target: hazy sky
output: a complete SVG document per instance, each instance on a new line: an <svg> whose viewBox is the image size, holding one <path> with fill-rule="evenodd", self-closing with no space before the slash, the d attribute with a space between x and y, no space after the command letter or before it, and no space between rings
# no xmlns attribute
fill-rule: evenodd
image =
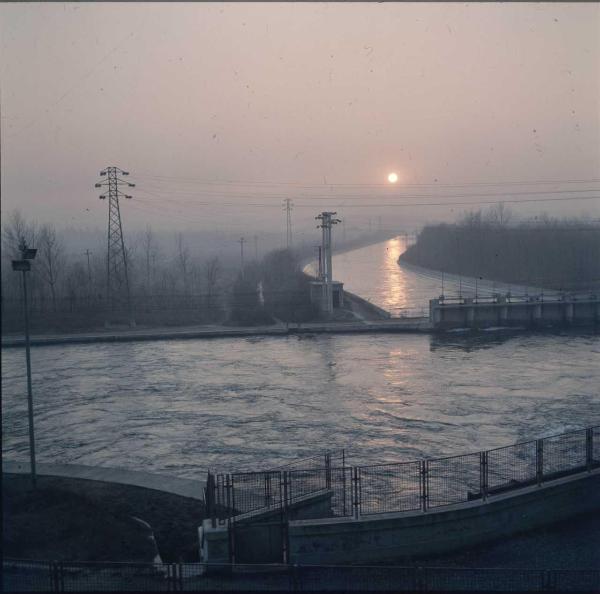
<svg viewBox="0 0 600 594"><path fill-rule="evenodd" d="M319 210L342 203L362 205L336 209L349 220L434 218L442 212L433 208L366 208L370 203L429 202L479 192L494 201L497 193L573 189L594 191L577 195L600 196L600 184L594 182L560 185L442 187L477 182L596 180L600 178L600 12L599 4L401 4L256 3L212 4L25 3L0 5L2 122L2 214L18 206L25 215L62 224L104 227L107 207L93 187L101 168L115 164L131 172L134 200L122 205L125 226L255 228L263 224L282 225L281 199L289 196L296 201L295 224L308 227ZM600 199L576 202L535 204L518 211L600 215ZM393 170L401 177L393 190L379 186ZM515 198L539 198L540 194L521 194Z"/></svg>

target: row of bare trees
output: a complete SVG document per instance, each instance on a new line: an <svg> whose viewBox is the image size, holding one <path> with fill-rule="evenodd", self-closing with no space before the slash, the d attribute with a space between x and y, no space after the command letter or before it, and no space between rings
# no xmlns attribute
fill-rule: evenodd
<svg viewBox="0 0 600 594"><path fill-rule="evenodd" d="M596 291L600 289L600 226L597 222L578 219L559 219L543 216L524 221L515 221L510 211L501 204L487 210L470 212L455 224L426 225L419 235L416 243L401 256L404 261L421 266L450 273L516 284L535 286L572 292Z"/></svg>
<svg viewBox="0 0 600 594"><path fill-rule="evenodd" d="M13 211L2 223L2 301L3 331L8 332L19 330L22 308L20 278L11 268L11 260L19 258L19 243L24 239L29 247L37 248L38 252L29 275L30 297L34 329L61 329L100 325L103 311L106 306L106 248L83 254L69 252L64 234L51 225L45 224L39 225L24 218L19 211ZM143 232L133 236L127 251L128 267L132 301L136 317L153 314L155 322L160 322L160 316L165 317L165 323L187 323L186 312L193 311L192 322L221 319L224 315L221 296L229 281L230 272L223 267L218 257L201 259L191 254L183 234L176 234L171 250L162 244L152 229L148 228Z"/></svg>

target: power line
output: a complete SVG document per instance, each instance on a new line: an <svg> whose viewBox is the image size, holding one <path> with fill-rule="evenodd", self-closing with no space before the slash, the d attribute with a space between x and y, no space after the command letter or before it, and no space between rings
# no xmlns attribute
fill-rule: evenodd
<svg viewBox="0 0 600 594"><path fill-rule="evenodd" d="M170 183L179 181L183 183L193 183L207 185L235 185L254 186L292 186L302 188L320 189L341 187L346 188L356 187L357 188L374 187L391 188L390 184L380 183L347 183L308 184L303 182L282 181L284 182L249 180L209 180L202 178L179 176L149 175L140 177L140 179L149 178L159 181L164 180ZM402 183L402 187L460 187L483 186L520 185L545 185L591 183L600 183L600 178L583 179L541 180L535 180L483 182L462 182L453 184L425 183Z"/></svg>
<svg viewBox="0 0 600 594"><path fill-rule="evenodd" d="M329 205L340 208L403 207L436 206L472 206L496 204L500 201L496 200L479 200L477 201L462 201L391 203L378 203L372 202L360 204L355 203L351 204L339 203ZM279 204L275 204L260 202L248 202L244 203L234 202L215 202L197 201L187 202L170 199L163 199L181 206L196 206L248 208L279 208ZM600 195L596 196L580 196L537 198L511 199L502 198L501 202L514 204L529 203L584 201L595 200L600 199ZM314 208L314 205L310 204L294 203L294 207L307 208Z"/></svg>
<svg viewBox="0 0 600 594"><path fill-rule="evenodd" d="M393 188L386 188L390 191L380 194L371 194L371 197L379 197L392 198L396 197L413 198L429 198L442 197L459 198L466 197L539 195L552 194L572 194L598 192L600 188L541 190L528 190L489 192L453 193L403 193L401 189L394 188L394 193L390 193ZM262 191L248 191L236 190L232 191L199 189L181 189L170 186L168 190L170 194L175 193L183 196L220 197L226 196L231 197L255 197L266 199L279 200L279 191L275 194L269 194ZM358 194L296 194L296 198L308 200L329 200L333 198L340 199L357 200L365 199L366 195L362 192ZM148 192L164 190L159 186L144 184L144 189Z"/></svg>

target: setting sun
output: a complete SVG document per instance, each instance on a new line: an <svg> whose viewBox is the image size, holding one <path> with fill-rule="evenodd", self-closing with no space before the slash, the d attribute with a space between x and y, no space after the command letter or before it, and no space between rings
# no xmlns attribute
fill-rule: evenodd
<svg viewBox="0 0 600 594"><path fill-rule="evenodd" d="M395 173L393 172L388 175L388 181L391 183L396 183L398 180L398 175Z"/></svg>

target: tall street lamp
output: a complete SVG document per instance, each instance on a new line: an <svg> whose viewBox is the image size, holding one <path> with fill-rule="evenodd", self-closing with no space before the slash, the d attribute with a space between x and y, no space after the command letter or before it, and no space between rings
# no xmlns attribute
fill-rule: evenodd
<svg viewBox="0 0 600 594"><path fill-rule="evenodd" d="M35 440L34 435L33 402L32 397L32 389L31 368L30 347L28 305L28 299L26 273L31 270L31 260L35 259L37 249L28 248L24 239L22 239L19 248L21 252L21 260L12 260L12 267L14 271L22 272L23 300L24 312L25 334L26 361L27 375L28 401L29 431L30 462L32 486L36 488Z"/></svg>

